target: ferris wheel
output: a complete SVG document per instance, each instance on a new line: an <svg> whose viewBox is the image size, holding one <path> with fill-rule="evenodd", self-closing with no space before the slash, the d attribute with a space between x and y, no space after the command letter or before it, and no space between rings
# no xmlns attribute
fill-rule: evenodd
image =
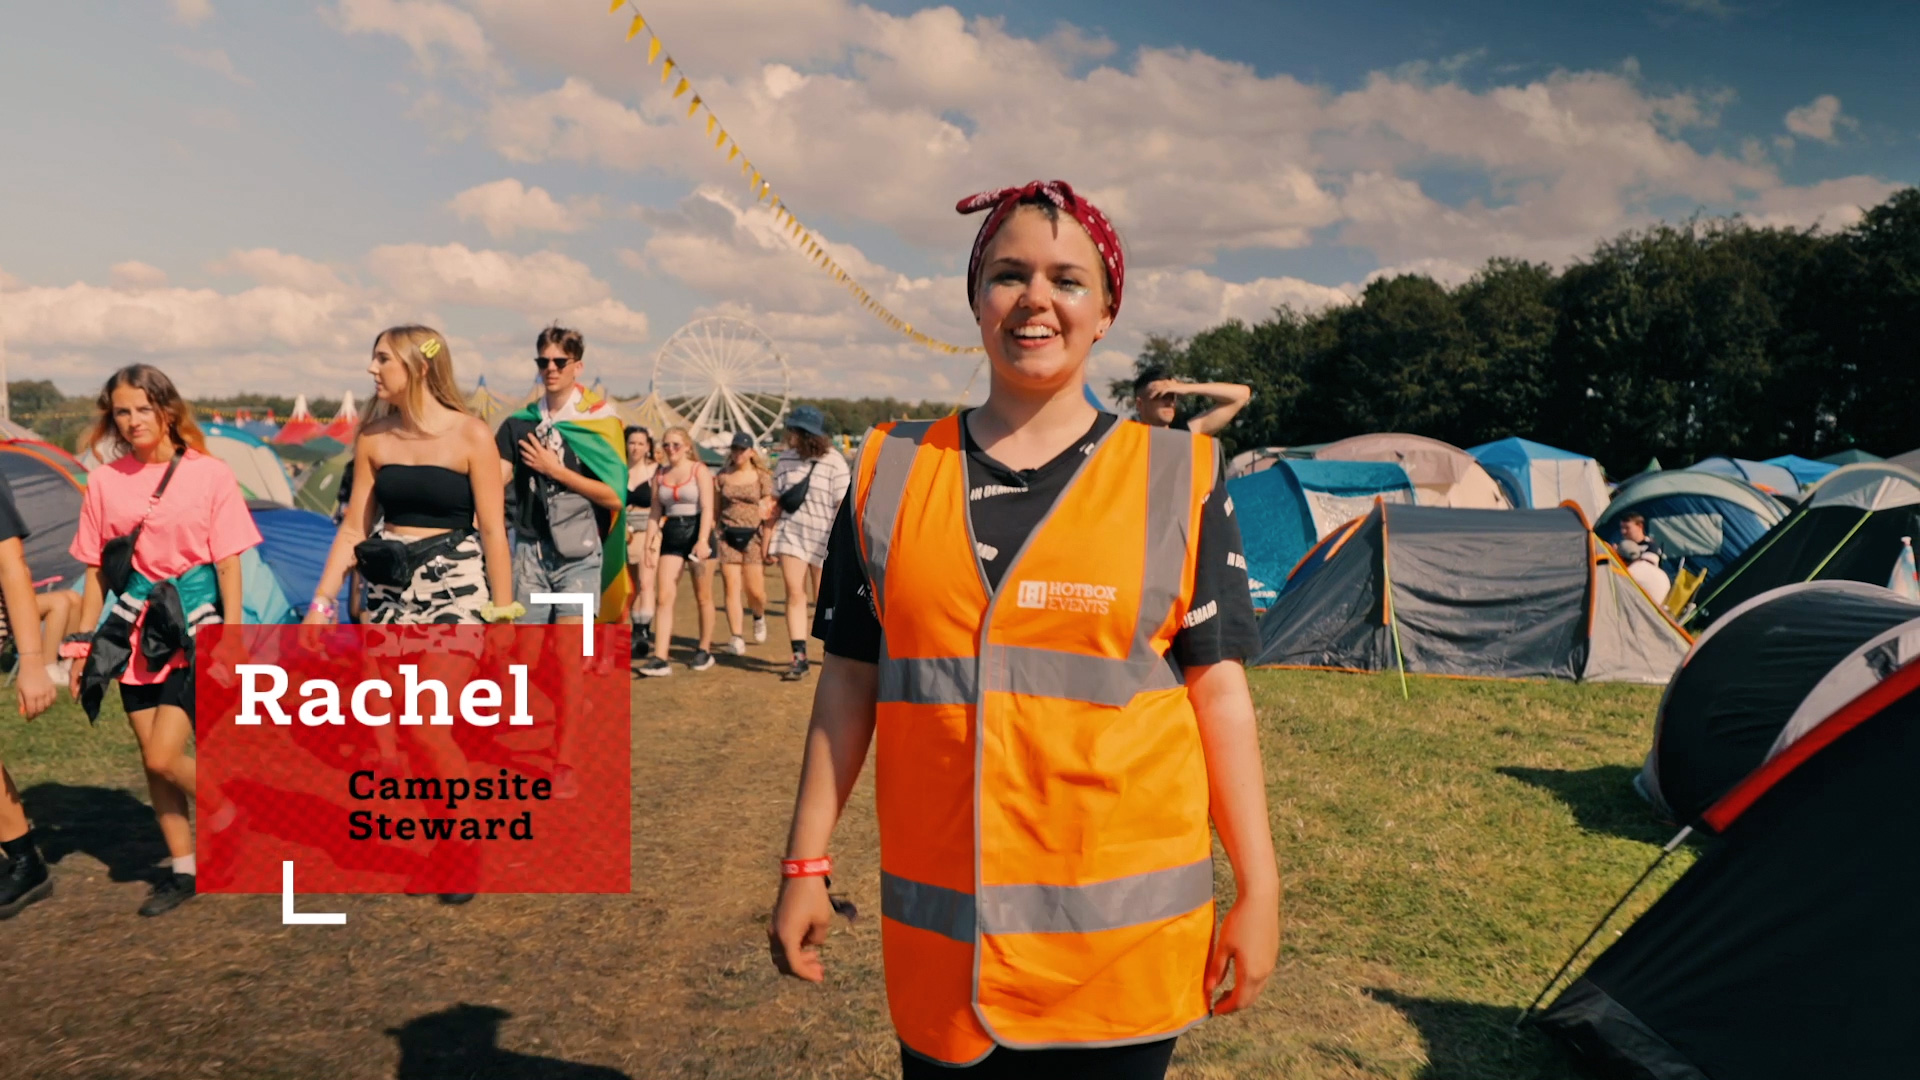
<svg viewBox="0 0 1920 1080"><path fill-rule="evenodd" d="M759 446L772 443L789 402L790 376L789 366L770 337L753 324L731 316L709 316L692 321L671 334L656 356L653 377L654 392L689 421L696 442L723 447L734 431L746 431Z"/></svg>

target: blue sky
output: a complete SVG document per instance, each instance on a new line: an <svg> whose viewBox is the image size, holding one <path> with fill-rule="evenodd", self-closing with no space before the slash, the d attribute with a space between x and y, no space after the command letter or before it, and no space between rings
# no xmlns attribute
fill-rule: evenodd
<svg viewBox="0 0 1920 1080"><path fill-rule="evenodd" d="M1565 263L1616 231L1702 210L1782 224L1844 226L1856 208L1920 179L1920 65L1911 64L1920 4L1649 0L1621 3L1268 3L1228 0L1149 5L989 0L938 9L896 0L666 0L641 6L698 90L834 255L898 313L948 340L970 343L958 276L974 223L951 214L954 199L982 186L1057 174L1104 201L1128 238L1133 265L1128 308L1097 361L1116 370L1146 331L1188 333L1227 318L1348 301L1372 274L1413 269L1456 281L1494 254ZM0 318L14 378L53 377L72 393L133 358L168 367L190 391L360 389L367 341L382 325L426 319L450 334L463 374L522 381L533 328L563 317L587 329L596 371L619 392L644 390L660 343L698 314L737 314L766 329L791 361L796 391L948 397L967 381L971 362L927 353L875 323L791 248L672 100L602 0L347 0L294 4L209 0L12 5L0 25L0 137L15 151L0 175Z"/></svg>

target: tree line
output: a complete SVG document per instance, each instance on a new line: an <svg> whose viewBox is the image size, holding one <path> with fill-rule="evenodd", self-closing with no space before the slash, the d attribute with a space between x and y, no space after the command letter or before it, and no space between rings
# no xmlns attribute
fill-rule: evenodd
<svg viewBox="0 0 1920 1080"><path fill-rule="evenodd" d="M1307 314L1284 308L1252 326L1235 320L1183 339L1151 336L1136 362L1136 373L1156 364L1195 380L1250 384L1254 399L1223 435L1231 448L1314 444L1366 432L1406 431L1465 446L1518 435L1593 456L1615 477L1637 473L1655 457L1671 467L1716 454L1760 459L1790 452L1813 458L1855 447L1888 456L1920 445L1920 188L1898 192L1843 232L1757 227L1738 219L1700 219L1621 234L1561 272L1543 264L1496 258L1456 288L1414 274L1373 281L1355 304ZM1116 380L1109 388L1117 401L1131 396L1130 383Z"/></svg>

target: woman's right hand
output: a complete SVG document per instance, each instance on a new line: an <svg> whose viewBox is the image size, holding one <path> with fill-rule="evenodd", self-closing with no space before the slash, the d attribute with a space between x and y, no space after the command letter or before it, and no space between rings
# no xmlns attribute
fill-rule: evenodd
<svg viewBox="0 0 1920 1080"><path fill-rule="evenodd" d="M316 653L323 651L325 635L321 628L333 625L333 620L320 610L311 607L302 620L298 638L300 648L305 652Z"/></svg>
<svg viewBox="0 0 1920 1080"><path fill-rule="evenodd" d="M783 878L769 927L769 942L774 966L783 974L816 983L822 983L826 972L817 947L826 942L834 913L824 877Z"/></svg>
<svg viewBox="0 0 1920 1080"><path fill-rule="evenodd" d="M73 700L80 700L85 668L89 661L89 657L82 657L73 661L71 668L69 688Z"/></svg>

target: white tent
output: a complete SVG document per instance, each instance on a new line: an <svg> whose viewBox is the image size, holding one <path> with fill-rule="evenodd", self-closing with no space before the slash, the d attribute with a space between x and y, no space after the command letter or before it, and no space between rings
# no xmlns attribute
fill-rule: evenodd
<svg viewBox="0 0 1920 1080"><path fill-rule="evenodd" d="M1511 509L1511 503L1500 486L1472 455L1457 447L1435 439L1402 433L1380 433L1352 437L1320 447L1313 455L1317 460L1394 462L1402 466L1414 484L1417 504L1455 508Z"/></svg>

